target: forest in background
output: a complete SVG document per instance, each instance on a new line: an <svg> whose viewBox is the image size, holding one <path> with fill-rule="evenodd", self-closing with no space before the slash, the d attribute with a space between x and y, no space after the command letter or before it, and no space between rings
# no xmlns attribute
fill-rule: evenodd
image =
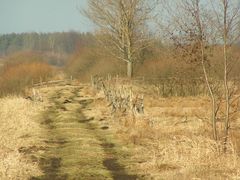
<svg viewBox="0 0 240 180"><path fill-rule="evenodd" d="M22 94L26 86L36 83L40 81L44 81L50 78L55 75L58 70L64 68L68 63L70 57L81 49L86 48L92 46L95 42L93 34L89 33L69 32L41 33L34 33L25 33L17 34L15 33L0 35L0 71L1 75L0 80L0 96L4 96L10 94Z"/></svg>
<svg viewBox="0 0 240 180"><path fill-rule="evenodd" d="M46 78L46 74L50 75L57 70L62 69L69 75L82 81L89 81L91 75L96 75L107 76L108 74L115 75L126 76L126 63L117 59L113 56L101 45L97 39L98 34L90 33L68 32L57 32L55 33L40 33L6 34L0 36L0 54L1 90L5 89L3 94L8 94L14 92L21 92L25 85L33 83L32 81L38 82L41 76ZM134 64L134 76L148 78L172 78L176 77L184 79L195 78L201 78L202 74L201 69L197 68L198 64L189 63L187 56L182 52L174 44L170 46L161 42L158 38L155 38L151 45L141 51L137 61ZM211 51L211 66L217 67L213 73L216 76L220 76L221 66L218 59L221 59L221 47L214 46ZM233 69L235 77L239 77L239 72L240 64L237 60ZM236 44L233 50L233 54L236 58L240 56L240 47ZM41 66L35 64L41 63L46 70L41 70ZM16 84L20 87L23 88L16 88Z"/></svg>
<svg viewBox="0 0 240 180"><path fill-rule="evenodd" d="M61 69L65 71L67 75L83 81L89 81L91 75L96 75L105 76L109 74L127 77L129 69L134 77L138 77L162 79L169 79L174 78L183 79L205 78L201 66L201 47L199 42L204 42L204 56L202 56L206 70L209 75L212 79L223 79L224 58L223 53L222 29L215 24L210 24L210 20L217 22L217 13L221 19L221 12L215 12L203 6L202 1L183 1L176 4L176 8L165 3L156 4L157 1L136 1L139 7L143 7L141 11L136 10L136 14L124 16L121 11L135 12L134 6L130 6L128 2L122 1L126 4L119 9L117 4L110 5L106 4L101 5L94 3L97 1L89 1L89 7L84 12L87 17L100 27L93 33L67 32L41 33L31 32L33 33L9 34L0 35L0 58L1 76L0 81L10 84L12 77L17 83L12 84L22 84L17 79L22 76L10 77L8 70L14 71L18 71L19 74L23 74L18 66L26 64L41 63L47 66L54 71ZM238 78L240 65L239 59L240 55L239 41L234 41L236 42L227 44L228 57L231 64L231 73L228 78ZM201 18L202 24L206 29L199 29L196 17L197 17L196 10L202 11ZM157 17L157 23L161 24L156 26L153 33L153 28L150 28L148 24L154 20L153 16ZM240 31L234 24L234 29L230 29L229 34L229 39ZM157 4L162 7L162 12L155 16L153 10ZM33 81L38 81L41 77L36 78L34 74L28 78L28 84ZM168 22L164 22L164 19L160 19L160 15L165 13L165 17ZM199 39L201 31L207 35ZM212 28L212 32L208 31L207 27ZM120 13L121 17L112 12ZM107 0L100 3L107 3ZM111 15L113 19L108 19ZM17 70L12 70L13 66ZM114 14L105 14L111 12ZM129 39L130 43L126 43Z"/></svg>
<svg viewBox="0 0 240 180"><path fill-rule="evenodd" d="M38 33L34 32L30 33L25 33L15 34L17 33L6 34L0 35L0 56L5 56L13 53L19 51L23 51L27 50L45 52L49 52L67 54L73 53L76 49L77 47L82 46L86 46L87 44L91 44L91 41L93 41L93 35L90 33L83 33L77 32L71 31L73 32L65 32L43 33Z"/></svg>

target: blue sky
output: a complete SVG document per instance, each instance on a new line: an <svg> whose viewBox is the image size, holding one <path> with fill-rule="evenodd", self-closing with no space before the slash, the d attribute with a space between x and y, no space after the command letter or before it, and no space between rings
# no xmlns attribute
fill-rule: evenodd
<svg viewBox="0 0 240 180"><path fill-rule="evenodd" d="M91 31L95 28L78 10L86 7L86 0L0 0L0 34L12 33L13 32L17 33L26 32L44 32L69 31L71 30L84 32Z"/></svg>

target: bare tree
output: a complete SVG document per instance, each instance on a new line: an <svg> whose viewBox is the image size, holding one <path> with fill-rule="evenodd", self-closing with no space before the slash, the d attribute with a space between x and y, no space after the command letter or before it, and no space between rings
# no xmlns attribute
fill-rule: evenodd
<svg viewBox="0 0 240 180"><path fill-rule="evenodd" d="M218 1L212 0L208 1L198 0L183 0L176 2L176 11L168 11L172 16L172 29L168 30L170 34L175 46L180 49L184 56L190 59L191 63L195 63L198 67L201 65L204 77L211 99L212 104L211 115L212 122L213 136L215 140L218 140L220 136L220 130L217 126L217 119L224 119L223 143L225 151L229 135L230 124L230 120L234 111L231 106L235 100L234 95L236 88L230 75L235 62L231 54L231 50L232 46L236 40L239 40L240 34L239 26L240 18L240 3L236 0L224 0ZM210 48L214 48L215 43L216 45L222 48L223 60L220 62L223 68L220 70L222 75L219 80L222 80L220 87L223 87L223 91L217 92L214 85L217 81L216 77L212 78L210 74L210 70L208 66L208 61L209 55L207 49ZM219 114L220 106L224 106L223 116ZM211 3L213 6L207 6L207 3ZM214 68L212 65L211 70Z"/></svg>
<svg viewBox="0 0 240 180"><path fill-rule="evenodd" d="M99 38L103 46L113 55L117 58L127 63L127 73L128 77L132 77L133 73L133 64L137 61L137 56L141 50L145 48L149 45L150 41L148 34L148 29L147 25L148 21L152 19L152 14L156 5L156 0L147 1L149 0L88 0L88 9L84 11L84 14L98 26L101 35L104 35L104 38Z"/></svg>
<svg viewBox="0 0 240 180"><path fill-rule="evenodd" d="M234 65L234 60L233 62L231 56L230 52L233 44L238 40L239 40L240 34L239 26L240 24L240 5L238 1L234 0L221 0L220 2L216 3L215 1L211 0L212 6L214 10L215 14L216 24L216 28L220 30L219 31L220 38L219 42L223 44L223 59L224 69L223 73L224 81L224 85L225 107L225 111L224 138L224 151L226 151L226 146L228 139L229 135L230 123L231 105L233 100L234 90L235 88L230 85L231 84L232 84L234 80L230 79L230 75L232 68Z"/></svg>
<svg viewBox="0 0 240 180"><path fill-rule="evenodd" d="M211 99L211 116L213 137L216 141L218 138L216 123L217 115L219 109L218 109L216 101L216 94L214 90L214 85L212 84L208 69L209 53L208 55L207 49L211 47L210 44L211 39L213 39L211 27L212 23L210 14L208 10L202 7L204 1L198 0L183 0L176 2L176 11L168 10L172 15L172 29L168 30L172 40L176 48L180 50L183 55L180 57L186 59L190 63L197 67L195 68L201 67L203 76Z"/></svg>

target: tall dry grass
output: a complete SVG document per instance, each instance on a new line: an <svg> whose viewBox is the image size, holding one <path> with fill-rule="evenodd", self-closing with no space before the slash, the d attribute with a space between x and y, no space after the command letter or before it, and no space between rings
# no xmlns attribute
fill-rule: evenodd
<svg viewBox="0 0 240 180"><path fill-rule="evenodd" d="M157 138L146 138L147 131L143 132L140 140L138 141L141 143L145 142L143 147L142 145L137 148L135 158L142 158L146 160L139 164L139 169L147 174L150 173L156 179L160 178L169 179L192 179L196 178L203 179L236 179L240 177L240 168L239 164L240 160L238 155L233 144L228 144L228 153L223 153L221 145L210 138L202 135L191 135L191 133L185 132L179 132L179 129L173 127L176 131L170 132L173 131L165 127L161 127L163 128L154 131L156 136L161 136Z"/></svg>
<svg viewBox="0 0 240 180"><path fill-rule="evenodd" d="M222 143L214 141L211 137L211 129L206 123L199 120L192 114L188 117L188 113L183 117L180 104L178 106L178 113L169 114L167 109L172 109L172 107L168 107L161 110L162 107L157 108L156 103L153 111L161 111L161 115L155 115L147 114L143 117L135 117L134 120L131 116L120 117L120 124L112 124L117 129L117 133L119 137L129 143L135 144L135 154L133 159L140 159L140 163L136 165L140 172L154 179L218 179L240 179L240 165L239 150L236 146L236 142L232 141L227 145L228 152L224 154ZM146 109L146 113L150 109ZM117 122L115 116L115 123Z"/></svg>
<svg viewBox="0 0 240 180"><path fill-rule="evenodd" d="M125 114L111 115L111 110L107 106L108 104L102 100L95 101L95 105L102 113L102 117L111 116L109 123L115 130L117 136L128 144L134 144L134 153L133 160L140 162L136 164L137 169L150 179L227 179L240 179L240 174L239 141L237 141L236 131L232 134L228 146L228 152L224 154L223 149L222 142L217 142L212 139L210 116L210 101L207 96L187 97L174 97L164 98L157 96L147 88L143 88L132 84L130 88L137 92L145 94L144 99L145 115L135 116L131 114ZM240 119L238 118L234 123L234 128L239 128ZM221 126L221 121L217 123Z"/></svg>
<svg viewBox="0 0 240 180"><path fill-rule="evenodd" d="M40 127L40 123L37 122L37 116L43 109L42 105L30 102L22 98L16 97L7 97L0 100L0 107L1 105L0 114L0 179L7 180L28 179L32 176L41 174L38 165L26 156L24 154L20 153L20 149L35 146L40 142L39 135L41 130Z"/></svg>

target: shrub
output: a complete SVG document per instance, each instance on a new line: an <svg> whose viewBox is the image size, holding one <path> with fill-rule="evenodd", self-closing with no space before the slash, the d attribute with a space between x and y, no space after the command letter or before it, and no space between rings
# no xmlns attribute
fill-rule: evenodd
<svg viewBox="0 0 240 180"><path fill-rule="evenodd" d="M53 71L52 69L47 63L43 62L43 60L40 55L32 53L25 53L27 54L21 53L23 54L16 55L16 54L12 56L7 59L7 63L5 64L1 73L0 84L0 96L4 96L10 94L17 94L17 95L21 94L26 87L26 86L31 85L33 81L35 82L39 82L40 77L41 77L43 81L50 77L51 76Z"/></svg>
<svg viewBox="0 0 240 180"><path fill-rule="evenodd" d="M85 80L89 80L91 75L98 75L105 76L108 74L116 75L117 74L125 74L125 64L118 60L117 60L106 53L104 53L104 50L100 50L93 48L84 48L76 52L69 58L67 68L66 66L66 71L69 75L73 75L74 77L79 79L83 81Z"/></svg>

